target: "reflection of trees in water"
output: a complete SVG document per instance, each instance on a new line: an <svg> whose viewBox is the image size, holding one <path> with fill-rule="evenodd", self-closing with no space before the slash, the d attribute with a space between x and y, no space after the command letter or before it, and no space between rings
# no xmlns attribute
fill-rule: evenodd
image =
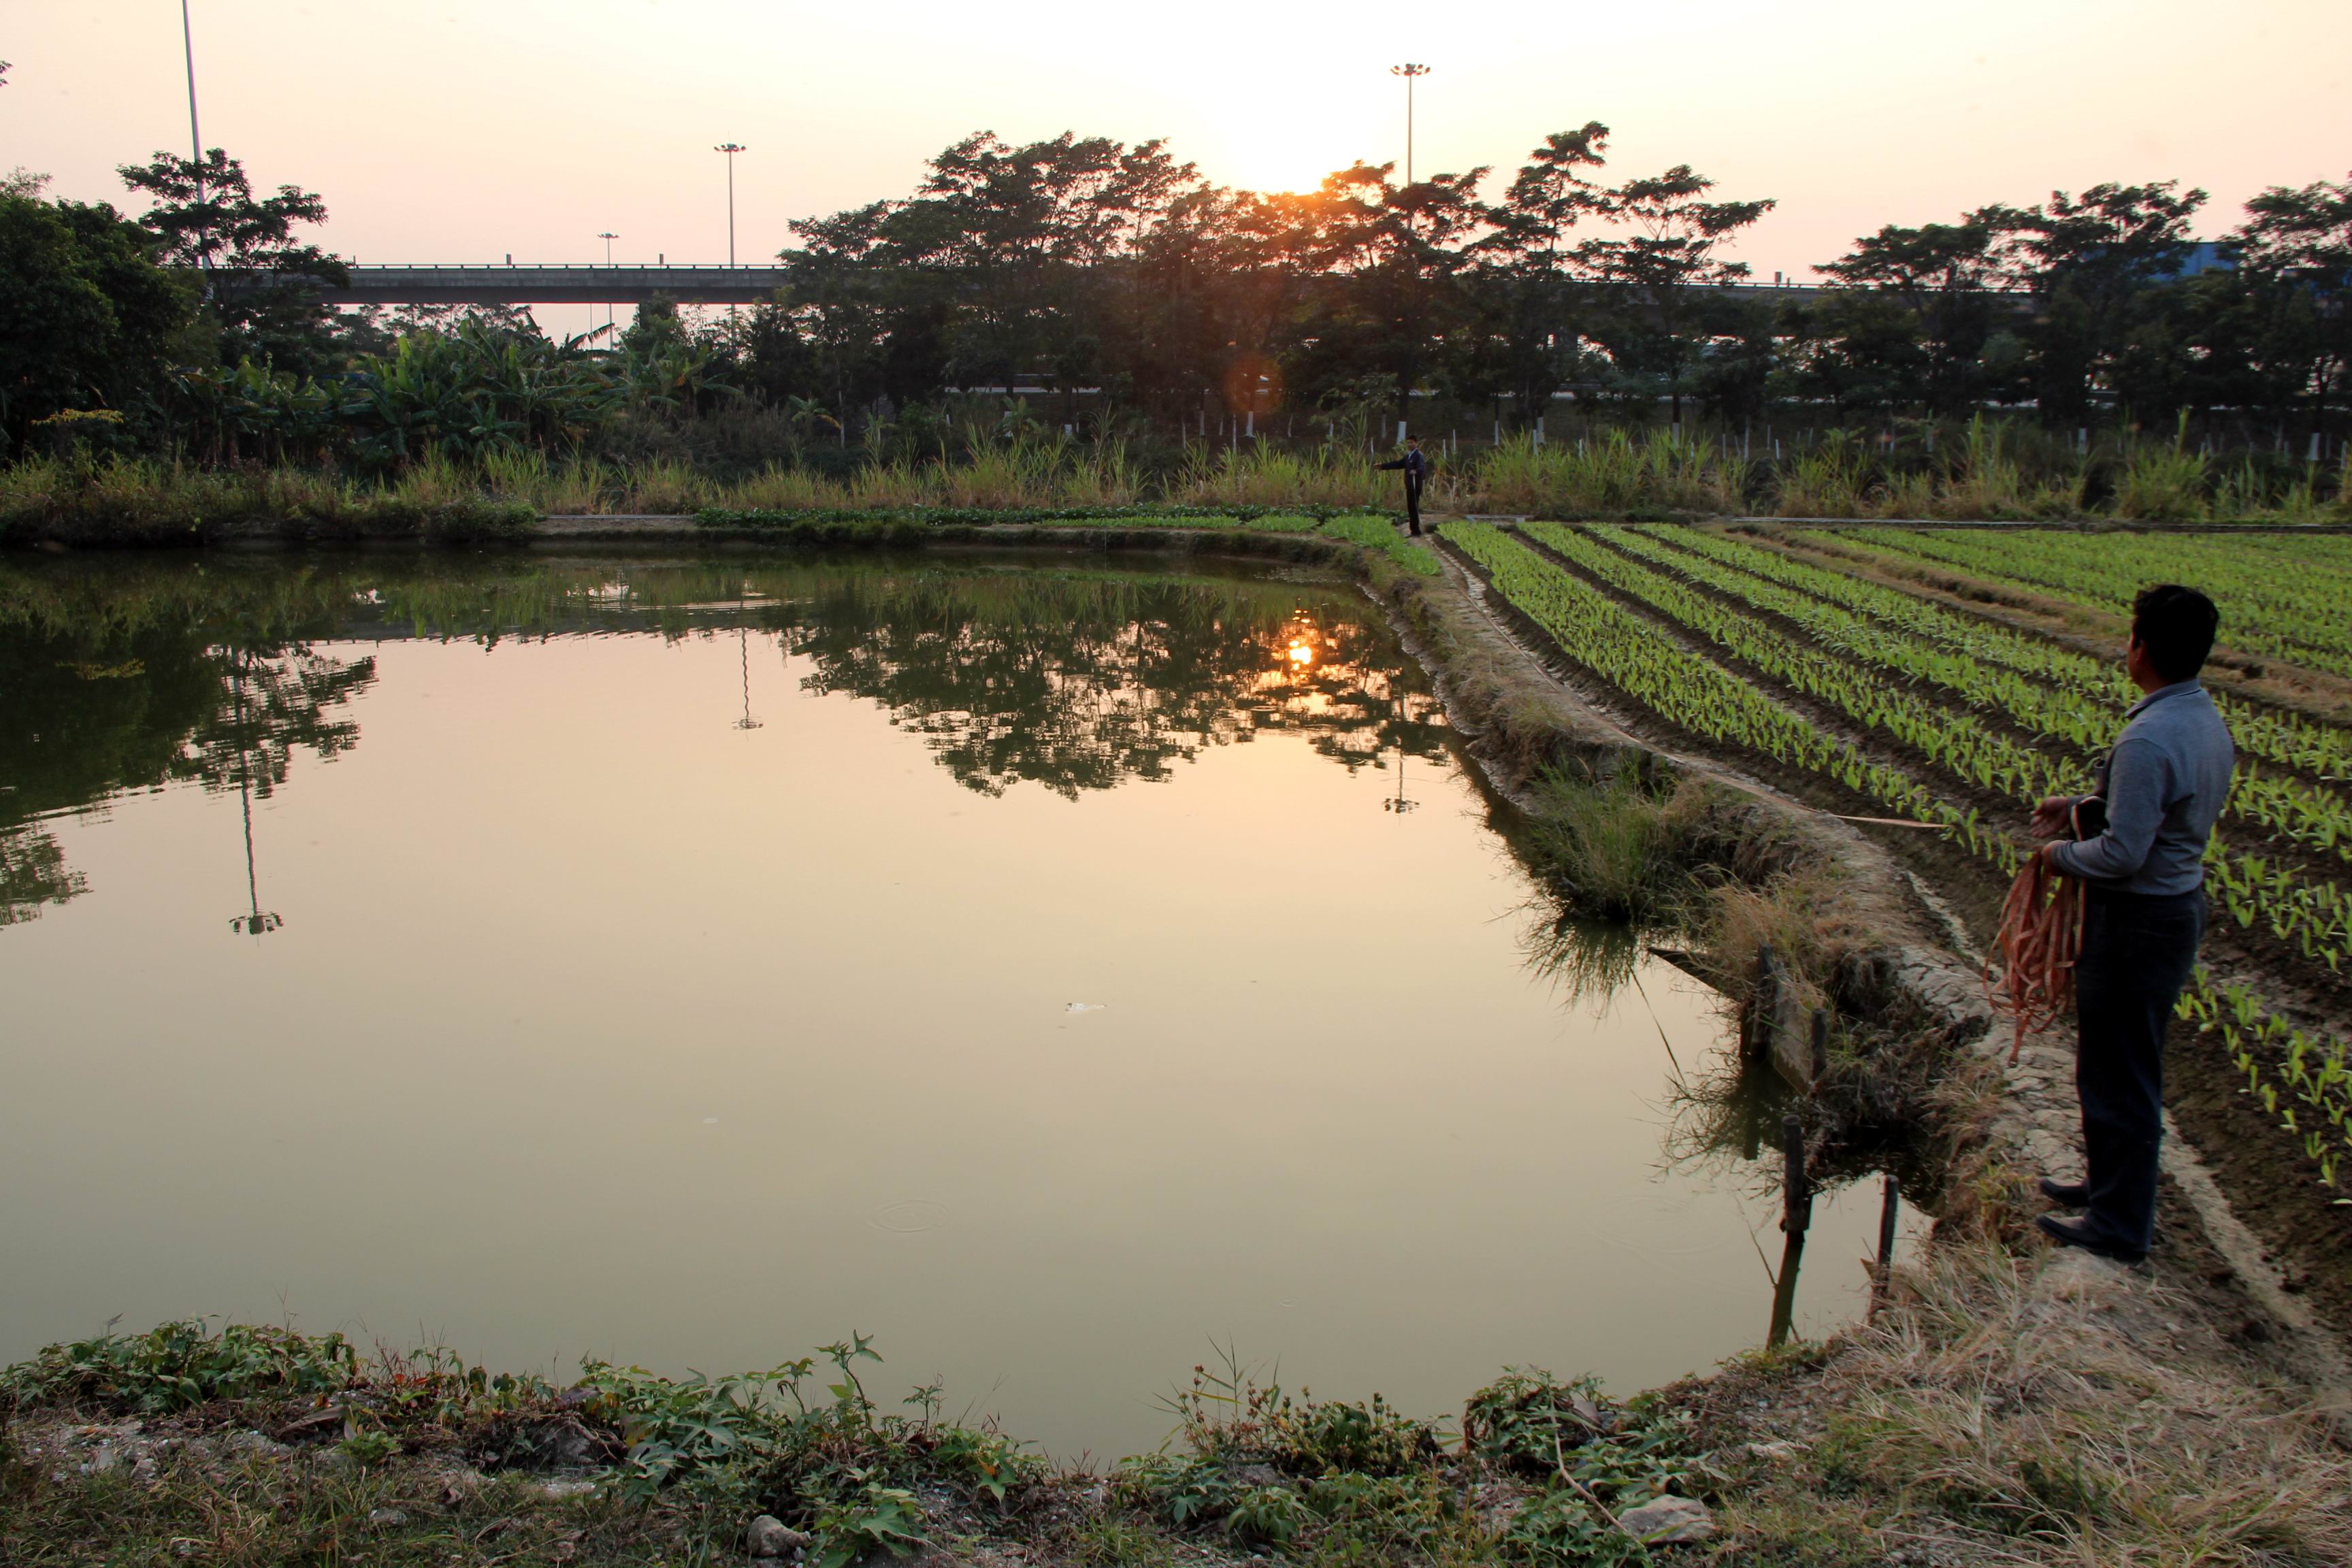
<svg viewBox="0 0 2352 1568"><path fill-rule="evenodd" d="M1068 797L1132 779L1164 779L1172 763L1271 731L1304 734L1321 754L1348 766L1378 765L1388 750L1433 757L1444 747L1433 699L1402 684L1399 661L1380 628L1323 605L1185 581L1018 578L994 582L943 572L850 584L791 607L790 649L816 667L803 684L814 692L845 692L882 703L896 722L925 736L943 765L970 788L998 795L1015 781L1035 782Z"/></svg>
<svg viewBox="0 0 2352 1568"><path fill-rule="evenodd" d="M214 791L237 787L241 777L261 796L283 782L297 750L330 758L357 742L358 726L334 710L373 680L373 660L322 655L288 637L283 605L308 596L316 611L315 577L260 602L231 591L207 599L201 573L183 569L162 592L110 595L100 593L104 573L47 595L27 594L20 581L0 579L0 689L8 699L0 724L0 924L14 923L79 894L86 885L37 819L88 807L126 791L191 781ZM236 688L240 662L245 674L242 709Z"/></svg>
<svg viewBox="0 0 2352 1568"><path fill-rule="evenodd" d="M461 637L494 647L504 637L614 630L677 637L746 626L772 631L816 667L809 687L873 700L926 739L955 777L989 794L1027 779L1068 795L1132 779L1162 779L1175 763L1273 731L1297 734L1344 766L1387 766L1386 754L1440 755L1443 727L1433 698L1408 681L1399 652L1343 585L1296 585L1196 564L1181 576L1086 566L924 558L625 563L423 555L388 562L342 558L121 557L0 563L0 918L21 921L83 889L37 818L177 781L270 795L299 751L329 759L358 743L359 729L343 706L375 679L373 658L313 645L345 638Z"/></svg>
<svg viewBox="0 0 2352 1568"><path fill-rule="evenodd" d="M62 848L50 835L27 826L0 830L0 927L35 918L43 905L63 904L87 889L84 878L64 865Z"/></svg>

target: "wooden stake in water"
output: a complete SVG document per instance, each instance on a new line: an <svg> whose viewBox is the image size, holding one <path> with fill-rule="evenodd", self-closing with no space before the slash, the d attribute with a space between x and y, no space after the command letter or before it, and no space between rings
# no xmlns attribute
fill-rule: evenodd
<svg viewBox="0 0 2352 1568"><path fill-rule="evenodd" d="M1870 1310L1873 1314L1887 1295L1891 1279L1892 1254L1895 1240L1899 1208L1899 1182L1894 1174L1888 1173L1884 1177L1877 1250L1873 1270L1873 1288Z"/></svg>
<svg viewBox="0 0 2352 1568"><path fill-rule="evenodd" d="M1784 1205L1783 1227L1791 1234L1801 1234L1810 1228L1811 1200L1801 1119L1793 1112L1783 1116L1782 1133L1784 1162Z"/></svg>
<svg viewBox="0 0 2352 1568"><path fill-rule="evenodd" d="M1777 1015L1780 970L1776 956L1769 943L1759 943L1757 963L1757 978L1748 1025L1743 1040L1743 1057L1749 1061L1760 1059L1768 1053L1773 1017Z"/></svg>
<svg viewBox="0 0 2352 1568"><path fill-rule="evenodd" d="M1811 1194L1808 1184L1802 1124L1792 1113L1783 1118L1784 1185L1784 1247L1780 1268L1775 1279L1775 1290L1767 1348L1775 1348L1786 1342L1792 1331L1794 1299L1811 1214Z"/></svg>

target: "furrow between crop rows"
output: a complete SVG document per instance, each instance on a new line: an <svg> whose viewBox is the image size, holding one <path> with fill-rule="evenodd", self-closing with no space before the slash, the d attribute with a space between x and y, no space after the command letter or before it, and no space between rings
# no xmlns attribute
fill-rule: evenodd
<svg viewBox="0 0 2352 1568"><path fill-rule="evenodd" d="M1872 623L1867 618L1692 551L1678 540L1672 546L1654 531L1596 526L1594 537L1726 597L1797 626L1822 646L1906 679L1938 686L1975 708L1992 711L2024 731L2063 745L2069 755L2086 763L2113 739L2122 707L2111 700L2042 688L2007 670L1986 668L1966 655L1948 653ZM2226 813L2305 847L2352 861L2352 804L2334 791L2276 773L2263 773L2249 763L2239 769Z"/></svg>
<svg viewBox="0 0 2352 1568"><path fill-rule="evenodd" d="M1936 531L1860 528L1828 536L1808 530L1798 538L1835 541L1875 552L1953 566L1987 580L2116 613L2127 612L2134 593L2150 582L2194 580L2222 605L2230 645L2341 675L2352 675L2352 619L2344 610L2352 600L2352 556L2328 547L2346 543L2327 536L2299 542L2304 551L2290 559L2240 541L2195 536L2163 538L2114 534L2000 534L1990 539Z"/></svg>
<svg viewBox="0 0 2352 1568"><path fill-rule="evenodd" d="M1799 772L1817 773L1892 811L1948 826L1968 847L2008 874L2014 871L2019 852L2005 836L1986 831L1977 812L1943 801L1903 770L1871 758L1849 742L1825 732L1715 662L1692 652L1517 539L1488 524L1448 523L1441 536L1484 569L1497 594L1552 637L1572 659L1668 723L1702 739L1747 748Z"/></svg>
<svg viewBox="0 0 2352 1568"><path fill-rule="evenodd" d="M1902 591L1795 559L1782 550L1689 528L1648 525L1638 530L1685 549L1833 604L1988 666L2013 670L2082 696L2106 701L2117 711L2137 696L2117 661L2095 658L2035 636L1946 608ZM2228 720L2240 752L2326 780L2352 779L2352 731L2252 704L2224 691L2212 694Z"/></svg>

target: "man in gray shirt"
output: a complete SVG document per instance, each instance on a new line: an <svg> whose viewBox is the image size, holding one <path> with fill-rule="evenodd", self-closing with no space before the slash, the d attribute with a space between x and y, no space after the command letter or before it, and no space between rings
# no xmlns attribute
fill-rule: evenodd
<svg viewBox="0 0 2352 1568"><path fill-rule="evenodd" d="M2168 584L2144 590L2136 599L2126 669L2146 695L2129 710L2125 729L2096 774L2095 796L2045 798L2033 815L2036 833L2054 836L2079 821L2081 837L2047 842L2037 851L2053 870L2086 883L2083 943L2075 972L2079 1039L2077 1085L2083 1117L2086 1175L2081 1184L2042 1179L2042 1192L2060 1204L2086 1210L2079 1221L2041 1215L2039 1226L2059 1242L2132 1263L2145 1258L2152 1243L2161 1128L2162 1046L2174 1005L2193 967L2206 917L2201 858L2229 790L2235 754L2227 726L2197 677L2214 641L2219 612L2207 595ZM2104 804L2104 822L2079 820L2084 799Z"/></svg>

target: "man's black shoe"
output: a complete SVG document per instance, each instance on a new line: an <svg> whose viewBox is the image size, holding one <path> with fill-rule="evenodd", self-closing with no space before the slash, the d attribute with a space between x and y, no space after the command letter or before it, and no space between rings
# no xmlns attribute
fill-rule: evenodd
<svg viewBox="0 0 2352 1568"><path fill-rule="evenodd" d="M2044 1175L2038 1180L2038 1189L2043 1196L2063 1206L2081 1208L2087 1205L2089 1198L2088 1184L2078 1183L2063 1183Z"/></svg>
<svg viewBox="0 0 2352 1568"><path fill-rule="evenodd" d="M2063 1245L2074 1247L2123 1264L2137 1264L2146 1260L2146 1252L2118 1247L2087 1232L2082 1221L2073 1221L2048 1215L2037 1216L2037 1226L2045 1234Z"/></svg>

